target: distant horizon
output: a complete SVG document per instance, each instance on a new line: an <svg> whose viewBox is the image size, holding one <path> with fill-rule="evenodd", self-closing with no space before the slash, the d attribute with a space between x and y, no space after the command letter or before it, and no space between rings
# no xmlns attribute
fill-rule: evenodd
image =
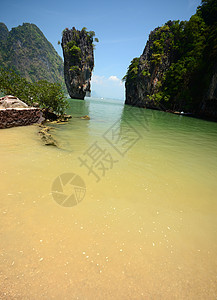
<svg viewBox="0 0 217 300"><path fill-rule="evenodd" d="M89 96L91 97L85 96L85 99L89 99L104 100L116 100L121 102L122 100L124 104L125 100L126 99L115 98L105 97L101 97Z"/></svg>

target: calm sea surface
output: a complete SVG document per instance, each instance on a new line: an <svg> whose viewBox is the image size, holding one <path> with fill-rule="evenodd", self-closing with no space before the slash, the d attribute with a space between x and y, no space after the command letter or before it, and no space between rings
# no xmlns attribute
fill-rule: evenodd
<svg viewBox="0 0 217 300"><path fill-rule="evenodd" d="M37 125L0 130L0 299L130 299L217 299L217 123L210 122L167 113L124 106L122 102L115 100L106 100L89 99L85 101L71 100L69 112L74 117L66 124L51 125L51 132L59 144L59 148L43 146L39 137ZM80 119L87 114L91 120Z"/></svg>

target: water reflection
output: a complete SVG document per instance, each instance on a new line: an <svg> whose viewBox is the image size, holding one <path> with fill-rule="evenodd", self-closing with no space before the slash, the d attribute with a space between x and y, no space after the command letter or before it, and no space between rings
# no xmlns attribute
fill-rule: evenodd
<svg viewBox="0 0 217 300"><path fill-rule="evenodd" d="M68 107L67 113L75 117L81 117L87 115L89 115L89 110L90 102L82 100L74 99L68 99L69 109Z"/></svg>

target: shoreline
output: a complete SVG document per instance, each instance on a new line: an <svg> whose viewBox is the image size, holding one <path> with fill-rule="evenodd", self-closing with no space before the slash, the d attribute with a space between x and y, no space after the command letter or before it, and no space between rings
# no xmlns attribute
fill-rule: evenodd
<svg viewBox="0 0 217 300"><path fill-rule="evenodd" d="M217 116L215 117L213 117L209 115L200 114L196 113L192 113L188 112L189 113L182 112L175 110L169 110L161 109L157 107L149 107L142 105L134 105L127 103L123 104L125 105L135 107L146 109L153 110L155 110L167 113L174 114L178 116L182 116L189 117L202 120L213 122L217 123Z"/></svg>

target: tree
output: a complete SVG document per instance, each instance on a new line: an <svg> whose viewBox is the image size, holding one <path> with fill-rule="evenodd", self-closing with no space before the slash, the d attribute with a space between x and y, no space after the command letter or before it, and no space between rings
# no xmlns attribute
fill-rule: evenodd
<svg viewBox="0 0 217 300"><path fill-rule="evenodd" d="M63 92L60 84L56 83L51 83L45 80L32 83L28 82L25 78L23 78L13 70L6 70L0 67L0 91L5 94L10 94L19 98L25 102L29 105L31 105L35 102L39 103L41 108L52 109L55 113L59 114L63 114L67 106L67 103Z"/></svg>
<svg viewBox="0 0 217 300"><path fill-rule="evenodd" d="M129 82L135 79L138 73L138 70L139 58L134 58L131 62L131 63L128 69L127 74L122 78L122 82L123 81Z"/></svg>

